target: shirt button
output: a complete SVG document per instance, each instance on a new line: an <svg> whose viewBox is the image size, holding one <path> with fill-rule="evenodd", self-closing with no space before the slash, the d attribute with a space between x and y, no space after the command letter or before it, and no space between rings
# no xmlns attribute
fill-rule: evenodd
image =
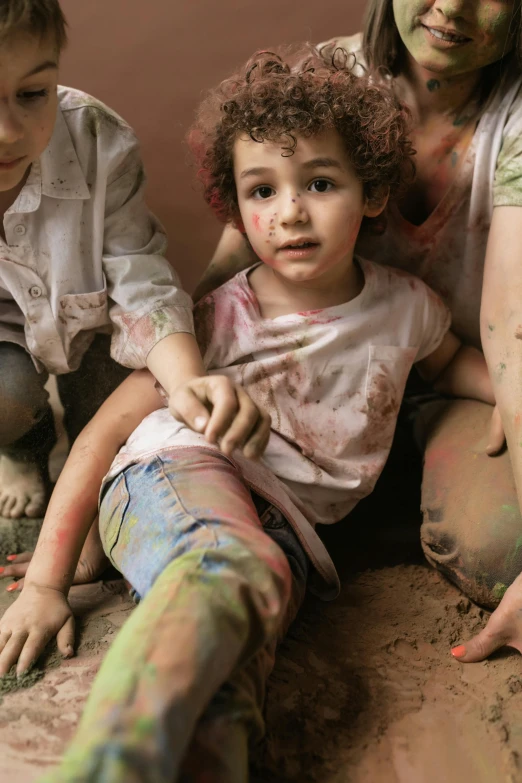
<svg viewBox="0 0 522 783"><path fill-rule="evenodd" d="M30 295L34 298L39 298L42 294L43 292L41 287L34 285L36 286L32 286L29 290Z"/></svg>
<svg viewBox="0 0 522 783"><path fill-rule="evenodd" d="M26 231L26 227L21 224L18 225L14 227L16 228L14 230L17 235L21 236L25 235Z"/></svg>

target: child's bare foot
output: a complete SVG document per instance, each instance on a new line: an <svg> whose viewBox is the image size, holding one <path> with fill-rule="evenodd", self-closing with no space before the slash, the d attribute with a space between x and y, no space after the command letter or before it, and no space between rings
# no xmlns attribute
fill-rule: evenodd
<svg viewBox="0 0 522 783"><path fill-rule="evenodd" d="M13 519L24 517L38 518L44 515L47 495L46 480L39 463L14 461L3 454L0 458L0 516Z"/></svg>

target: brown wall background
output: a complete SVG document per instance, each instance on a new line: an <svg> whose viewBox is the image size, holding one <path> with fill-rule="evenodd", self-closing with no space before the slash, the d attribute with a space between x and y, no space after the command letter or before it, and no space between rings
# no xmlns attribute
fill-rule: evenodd
<svg viewBox="0 0 522 783"><path fill-rule="evenodd" d="M169 237L169 257L190 292L210 259L221 228L203 202L188 161L187 151L182 142L202 93L227 75L258 48L270 48L280 44L306 40L317 42L334 36L355 33L360 26L365 0L347 0L343 3L331 0L141 0L61 0L70 28L70 44L63 58L61 82L93 94L123 116L135 129L142 143L143 156L148 176L148 203L166 227Z"/></svg>

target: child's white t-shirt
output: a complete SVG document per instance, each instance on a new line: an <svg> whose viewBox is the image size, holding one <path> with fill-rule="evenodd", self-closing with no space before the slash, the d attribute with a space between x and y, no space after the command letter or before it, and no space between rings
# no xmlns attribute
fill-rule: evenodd
<svg viewBox="0 0 522 783"><path fill-rule="evenodd" d="M358 501L371 492L389 453L406 381L413 363L433 353L450 327L450 313L441 301L421 280L390 268L359 260L365 280L362 292L353 300L334 307L268 319L261 316L258 303L248 281L249 269L239 274L199 302L194 311L197 338L209 373L224 374L243 386L252 399L272 415L272 432L263 460L256 463L234 454L234 460L248 485L280 506L295 528L308 527L308 549L317 547L310 535L310 525L337 522L349 513ZM108 477L160 450L181 447L211 448L204 438L173 419L166 407L149 415L132 434L114 462Z"/></svg>

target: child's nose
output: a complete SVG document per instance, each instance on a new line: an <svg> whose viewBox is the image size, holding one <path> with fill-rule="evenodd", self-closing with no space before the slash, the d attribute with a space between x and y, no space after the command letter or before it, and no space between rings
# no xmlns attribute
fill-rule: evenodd
<svg viewBox="0 0 522 783"><path fill-rule="evenodd" d="M23 131L23 125L16 116L15 112L9 106L3 105L0 101L0 144L12 144L22 139L24 134Z"/></svg>
<svg viewBox="0 0 522 783"><path fill-rule="evenodd" d="M300 194L293 192L284 195L280 209L280 218L282 223L291 224L298 222L304 222L308 219L304 203Z"/></svg>

